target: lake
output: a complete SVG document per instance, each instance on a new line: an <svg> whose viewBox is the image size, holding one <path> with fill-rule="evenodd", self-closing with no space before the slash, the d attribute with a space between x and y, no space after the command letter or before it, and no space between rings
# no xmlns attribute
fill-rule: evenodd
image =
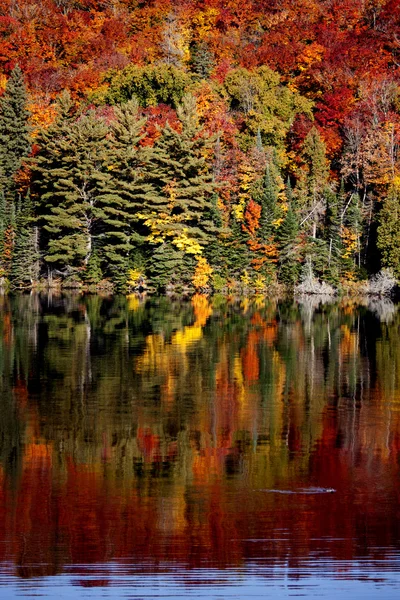
<svg viewBox="0 0 400 600"><path fill-rule="evenodd" d="M121 598L278 598L297 597L399 599L400 595L400 308L389 300L301 298L280 301L261 297L241 299L195 295L190 301L162 297L53 295L0 296L0 597Z"/></svg>

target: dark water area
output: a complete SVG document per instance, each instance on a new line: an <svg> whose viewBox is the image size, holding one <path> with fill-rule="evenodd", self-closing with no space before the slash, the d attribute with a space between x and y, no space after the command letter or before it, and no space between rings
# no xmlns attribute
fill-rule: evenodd
<svg viewBox="0 0 400 600"><path fill-rule="evenodd" d="M274 598L299 597L400 598L400 309L389 301L300 299L282 301L260 298L242 300L199 296L187 301L153 298L50 295L0 296L0 598L38 597L57 598Z"/></svg>

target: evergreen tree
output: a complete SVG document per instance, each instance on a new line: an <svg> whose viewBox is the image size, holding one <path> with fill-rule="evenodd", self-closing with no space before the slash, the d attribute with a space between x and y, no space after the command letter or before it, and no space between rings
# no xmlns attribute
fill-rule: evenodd
<svg viewBox="0 0 400 600"><path fill-rule="evenodd" d="M191 64L192 70L196 75L200 79L207 79L212 71L215 63L213 55L209 49L207 42L200 42L194 44L191 49Z"/></svg>
<svg viewBox="0 0 400 600"><path fill-rule="evenodd" d="M26 288L31 287L33 283L38 281L39 275L38 230L34 223L32 203L29 196L18 204L15 219L15 230L14 245L9 274L9 279L11 287L18 288Z"/></svg>
<svg viewBox="0 0 400 600"><path fill-rule="evenodd" d="M326 156L326 147L317 129L314 126L307 135L305 139L302 152L306 170L305 184L307 196L304 208L306 219L305 223L312 228L312 237L317 238L317 229L324 213L324 193L328 186L329 170L329 165Z"/></svg>
<svg viewBox="0 0 400 600"><path fill-rule="evenodd" d="M205 246L205 254L210 264L215 268L222 270L225 264L225 255L224 240L222 236L226 237L229 231L223 231L223 225L221 213L218 207L218 196L215 192L211 199L211 206L209 215L206 215L207 220L211 221L218 230L218 231L211 241Z"/></svg>
<svg viewBox="0 0 400 600"><path fill-rule="evenodd" d="M291 202L284 220L278 231L279 251L279 277L282 282L292 286L296 284L298 280L300 271L300 264L297 249L297 238L299 227L298 218Z"/></svg>
<svg viewBox="0 0 400 600"><path fill-rule="evenodd" d="M102 247L102 254L107 262L108 268L114 279L116 274L121 282L129 266L129 256L135 246L144 242L143 227L137 215L143 209L147 196L152 191L152 185L144 180L144 154L138 145L143 136L141 132L146 120L139 117L137 101L130 101L115 110L116 120L111 126L111 145L109 163L108 167L110 176L104 179L102 192L98 200L103 212L104 234L104 241ZM147 161L150 156L147 151Z"/></svg>
<svg viewBox="0 0 400 600"><path fill-rule="evenodd" d="M14 177L21 166L22 159L28 156L30 149L29 130L28 123L29 113L27 109L27 95L22 72L18 65L16 66L7 82L4 94L0 100L0 193L3 193L7 202L15 201L16 189Z"/></svg>
<svg viewBox="0 0 400 600"><path fill-rule="evenodd" d="M10 271L15 239L15 228L16 224L15 219L15 207L14 203L8 205L2 192L0 195L0 223L1 227L0 234L0 278L8 278Z"/></svg>
<svg viewBox="0 0 400 600"><path fill-rule="evenodd" d="M198 119L195 99L191 96L186 96L183 103L178 110L178 115L182 123L182 132L177 132L167 124L160 137L155 144L153 153L147 166L149 180L153 187L152 191L147 195L146 202L147 212L171 216L175 218L160 227L166 232L185 229L188 233L189 237L197 239L203 243L210 239L215 230L213 223L205 218L205 214L210 214L212 207L211 197L216 187L212 179L212 173L206 158L206 153L210 154L213 141L202 136L202 131L198 123Z"/></svg>
<svg viewBox="0 0 400 600"><path fill-rule="evenodd" d="M392 270L396 278L400 280L400 230L399 226L400 218L400 183L396 180L391 186L378 217L379 224L377 234L377 246L381 253L382 266Z"/></svg>
<svg viewBox="0 0 400 600"><path fill-rule="evenodd" d="M238 279L244 272L249 270L251 265L252 254L247 243L248 241L248 236L243 230L241 222L237 220L235 216L232 216L230 227L230 233L225 242L223 250L223 263L225 266L220 274L231 279Z"/></svg>
<svg viewBox="0 0 400 600"><path fill-rule="evenodd" d="M155 145L147 166L147 181L152 187L146 196L143 215L150 230L150 239L156 243L161 243L161 249L168 240L179 249L189 254L193 254L212 241L218 229L210 217L213 208L212 203L213 194L217 187L213 180L211 168L207 159L207 154L211 155L214 140L204 136L198 121L195 98L187 95L178 110L178 115L182 123L182 132L177 132L167 124Z"/></svg>
<svg viewBox="0 0 400 600"><path fill-rule="evenodd" d="M341 232L342 215L344 200L344 186L342 181L340 191L338 195L328 188L325 193L326 202L325 225L325 239L328 246L328 262L326 270L326 280L330 283L338 285L342 271L342 258L344 250L342 241Z"/></svg>
<svg viewBox="0 0 400 600"><path fill-rule="evenodd" d="M156 247L149 262L148 271L151 280L157 289L165 289L169 284L173 285L183 283L185 278L182 276L184 256L184 253L176 248L171 242L167 241Z"/></svg>
<svg viewBox="0 0 400 600"><path fill-rule="evenodd" d="M3 262L4 248L5 237L5 233L7 226L7 210L5 196L3 190L0 190L0 278L5 277L5 271Z"/></svg>
<svg viewBox="0 0 400 600"><path fill-rule="evenodd" d="M110 173L110 142L107 136L109 130L105 122L97 117L93 111L75 121L71 120L68 98L64 98L60 116L56 123L38 139L41 149L33 164L35 186L39 196L39 215L45 234L42 241L45 260L51 269L54 267L67 274L88 264L93 248L93 240L101 240L104 235L104 219L106 215L103 206L102 198L105 189L109 189Z"/></svg>
<svg viewBox="0 0 400 600"><path fill-rule="evenodd" d="M275 267L278 256L278 247L276 233L276 224L278 219L284 217L283 207L285 203L284 190L284 186L276 159L275 154L268 158L263 179L260 188L255 190L254 198L261 207L260 226L257 233L258 243L252 243L253 256L253 264L256 269L269 278L275 277Z"/></svg>

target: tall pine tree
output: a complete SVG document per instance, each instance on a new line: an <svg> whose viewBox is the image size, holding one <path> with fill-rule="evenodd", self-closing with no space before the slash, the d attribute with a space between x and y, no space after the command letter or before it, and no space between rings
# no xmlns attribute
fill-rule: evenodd
<svg viewBox="0 0 400 600"><path fill-rule="evenodd" d="M103 198L105 189L109 188L110 172L109 167L112 163L110 159L110 142L108 138L109 129L105 122L92 111L76 120L71 119L71 108L68 104L68 98L64 98L60 116L56 123L38 139L41 149L36 158L33 166L35 187L39 197L39 215L45 233L42 237L42 246L45 260L51 272L54 268L67 274L85 267L89 261L95 244L101 244L105 234L105 215Z"/></svg>
<svg viewBox="0 0 400 600"><path fill-rule="evenodd" d="M14 178L16 173L20 169L23 158L28 156L30 149L29 128L28 123L29 113L27 109L27 94L24 82L23 74L19 66L16 66L7 82L4 94L0 100L0 193L2 190L7 202L15 201L17 192Z"/></svg>
<svg viewBox="0 0 400 600"><path fill-rule="evenodd" d="M212 198L216 188L207 155L211 156L213 139L207 138L199 124L195 99L188 94L177 111L182 125L182 131L178 132L167 124L155 145L153 152L147 165L147 179L153 189L147 194L143 213L150 231L150 239L163 246L167 241L186 254L199 254L204 246L211 241L218 229L210 217L213 209ZM162 250L157 250L157 262L162 261ZM181 264L181 275L186 271Z"/></svg>
<svg viewBox="0 0 400 600"><path fill-rule="evenodd" d="M103 179L102 192L97 201L103 212L104 238L101 251L108 266L107 270L121 285L126 278L130 255L135 248L139 250L144 241L143 223L138 218L138 213L143 210L147 196L152 190L152 184L145 181L144 169L146 158L148 161L150 149L145 152L138 144L143 137L142 130L146 120L139 115L137 102L133 100L115 109L116 120L111 124L110 151L108 170L108 177Z"/></svg>

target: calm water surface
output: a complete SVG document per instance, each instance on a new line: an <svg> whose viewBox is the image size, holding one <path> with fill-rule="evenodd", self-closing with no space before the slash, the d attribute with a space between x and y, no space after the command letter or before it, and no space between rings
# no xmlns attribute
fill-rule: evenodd
<svg viewBox="0 0 400 600"><path fill-rule="evenodd" d="M300 299L282 302L256 298L250 301L197 296L186 302L157 298L34 295L0 298L0 598L274 598L299 597L399 599L400 587L400 309L389 301L363 302Z"/></svg>

